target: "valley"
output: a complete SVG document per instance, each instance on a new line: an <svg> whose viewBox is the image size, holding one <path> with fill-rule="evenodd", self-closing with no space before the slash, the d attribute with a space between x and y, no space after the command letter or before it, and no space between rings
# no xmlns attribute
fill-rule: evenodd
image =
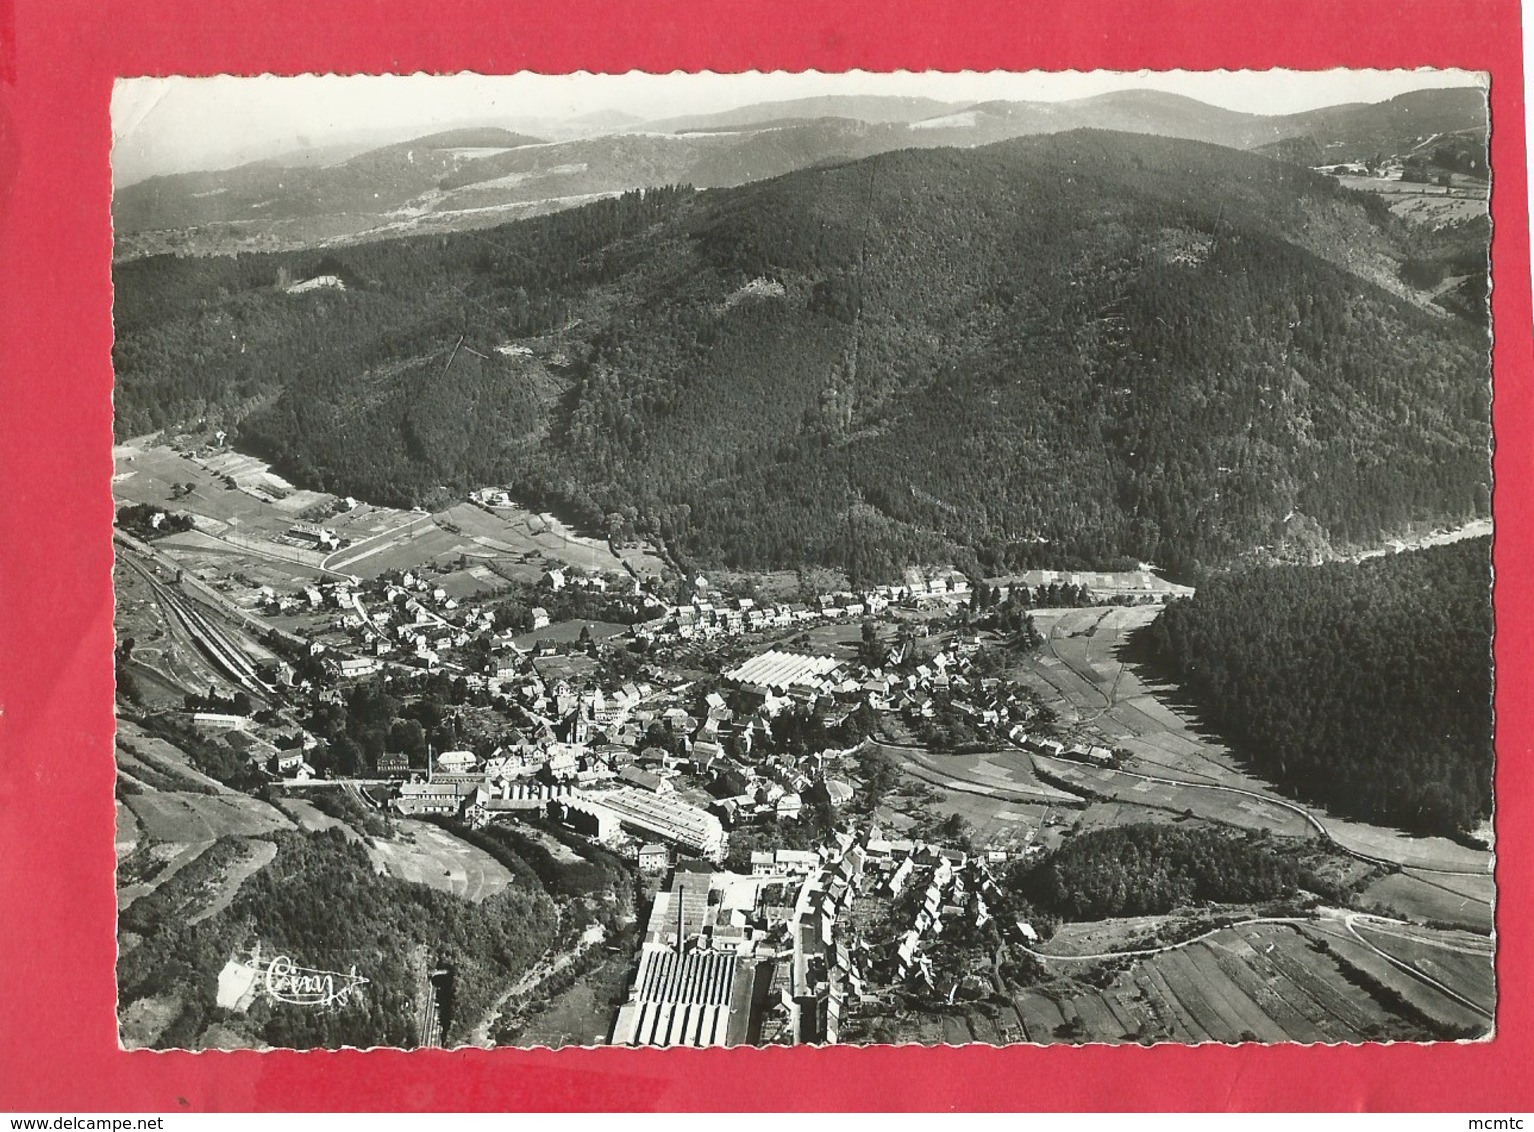
<svg viewBox="0 0 1534 1132"><path fill-rule="evenodd" d="M1453 86L1270 116L1132 88L1055 102L830 96L651 118L505 119L288 161L161 176L118 187L114 283L118 962L121 1041L132 1048L334 1048L339 1046L1318 1043L1481 1041L1497 1031L1491 436L1484 92Z"/></svg>

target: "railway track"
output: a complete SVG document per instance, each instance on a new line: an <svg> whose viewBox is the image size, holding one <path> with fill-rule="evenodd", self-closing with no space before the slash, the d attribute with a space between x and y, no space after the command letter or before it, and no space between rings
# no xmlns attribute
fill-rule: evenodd
<svg viewBox="0 0 1534 1132"><path fill-rule="evenodd" d="M260 678L254 663L240 646L187 598L159 579L153 571L131 556L123 555L120 559L144 579L160 604L218 670L239 687L265 701L277 698L277 689Z"/></svg>

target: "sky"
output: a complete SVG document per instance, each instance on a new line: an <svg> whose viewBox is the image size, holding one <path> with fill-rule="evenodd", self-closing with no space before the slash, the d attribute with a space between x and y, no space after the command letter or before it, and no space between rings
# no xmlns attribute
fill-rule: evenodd
<svg viewBox="0 0 1534 1132"><path fill-rule="evenodd" d="M503 125L520 120L568 121L615 110L641 120L703 114L759 102L838 94L879 94L926 97L962 103L1001 99L1051 101L1077 98L1119 89L1149 88L1182 94L1229 109L1266 114L1283 114L1346 102L1377 102L1416 88L1477 85L1483 78L1474 72L1424 69L1383 71L1139 72L786 73L674 73L458 75L139 78L117 80L112 100L113 164L119 186L161 173L223 168L297 149L371 141L381 144L437 129L480 122Z"/></svg>

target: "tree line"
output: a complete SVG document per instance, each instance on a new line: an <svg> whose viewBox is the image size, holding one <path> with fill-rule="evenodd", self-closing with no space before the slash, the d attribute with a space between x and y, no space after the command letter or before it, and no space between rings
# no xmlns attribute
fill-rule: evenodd
<svg viewBox="0 0 1534 1132"><path fill-rule="evenodd" d="M1255 768L1297 795L1345 815L1426 833L1458 835L1472 829L1491 812L1493 752L1490 540L1482 538L1354 563L1255 570L1206 578L1193 598L1173 603L1147 630L1144 643Z"/></svg>

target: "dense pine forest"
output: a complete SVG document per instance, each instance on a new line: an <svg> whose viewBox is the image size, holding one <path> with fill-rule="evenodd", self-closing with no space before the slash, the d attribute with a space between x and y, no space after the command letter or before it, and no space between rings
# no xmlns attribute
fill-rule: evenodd
<svg viewBox="0 0 1534 1132"><path fill-rule="evenodd" d="M1489 379L1485 323L1438 309L1402 275L1423 253L1380 205L1308 170L1203 144L1083 130L973 149L895 152L726 190L658 189L492 230L363 245L320 253L132 261L117 267L117 429L126 437L187 421L217 423L301 484L401 505L428 504L471 486L506 481L529 503L558 507L599 529L632 523L686 560L749 568L828 564L870 580L912 563L949 559L984 570L1145 560L1187 571L1283 543L1295 523L1335 545L1368 542L1412 524L1488 514ZM284 281L334 274L345 287L288 293Z"/></svg>
<svg viewBox="0 0 1534 1132"><path fill-rule="evenodd" d="M1355 563L1257 570L1206 579L1193 598L1175 603L1147 629L1147 644L1239 751L1249 754L1259 771L1303 798L1324 804L1337 813L1422 832L1455 835L1471 829L1491 812L1493 755L1490 539L1479 539Z"/></svg>

